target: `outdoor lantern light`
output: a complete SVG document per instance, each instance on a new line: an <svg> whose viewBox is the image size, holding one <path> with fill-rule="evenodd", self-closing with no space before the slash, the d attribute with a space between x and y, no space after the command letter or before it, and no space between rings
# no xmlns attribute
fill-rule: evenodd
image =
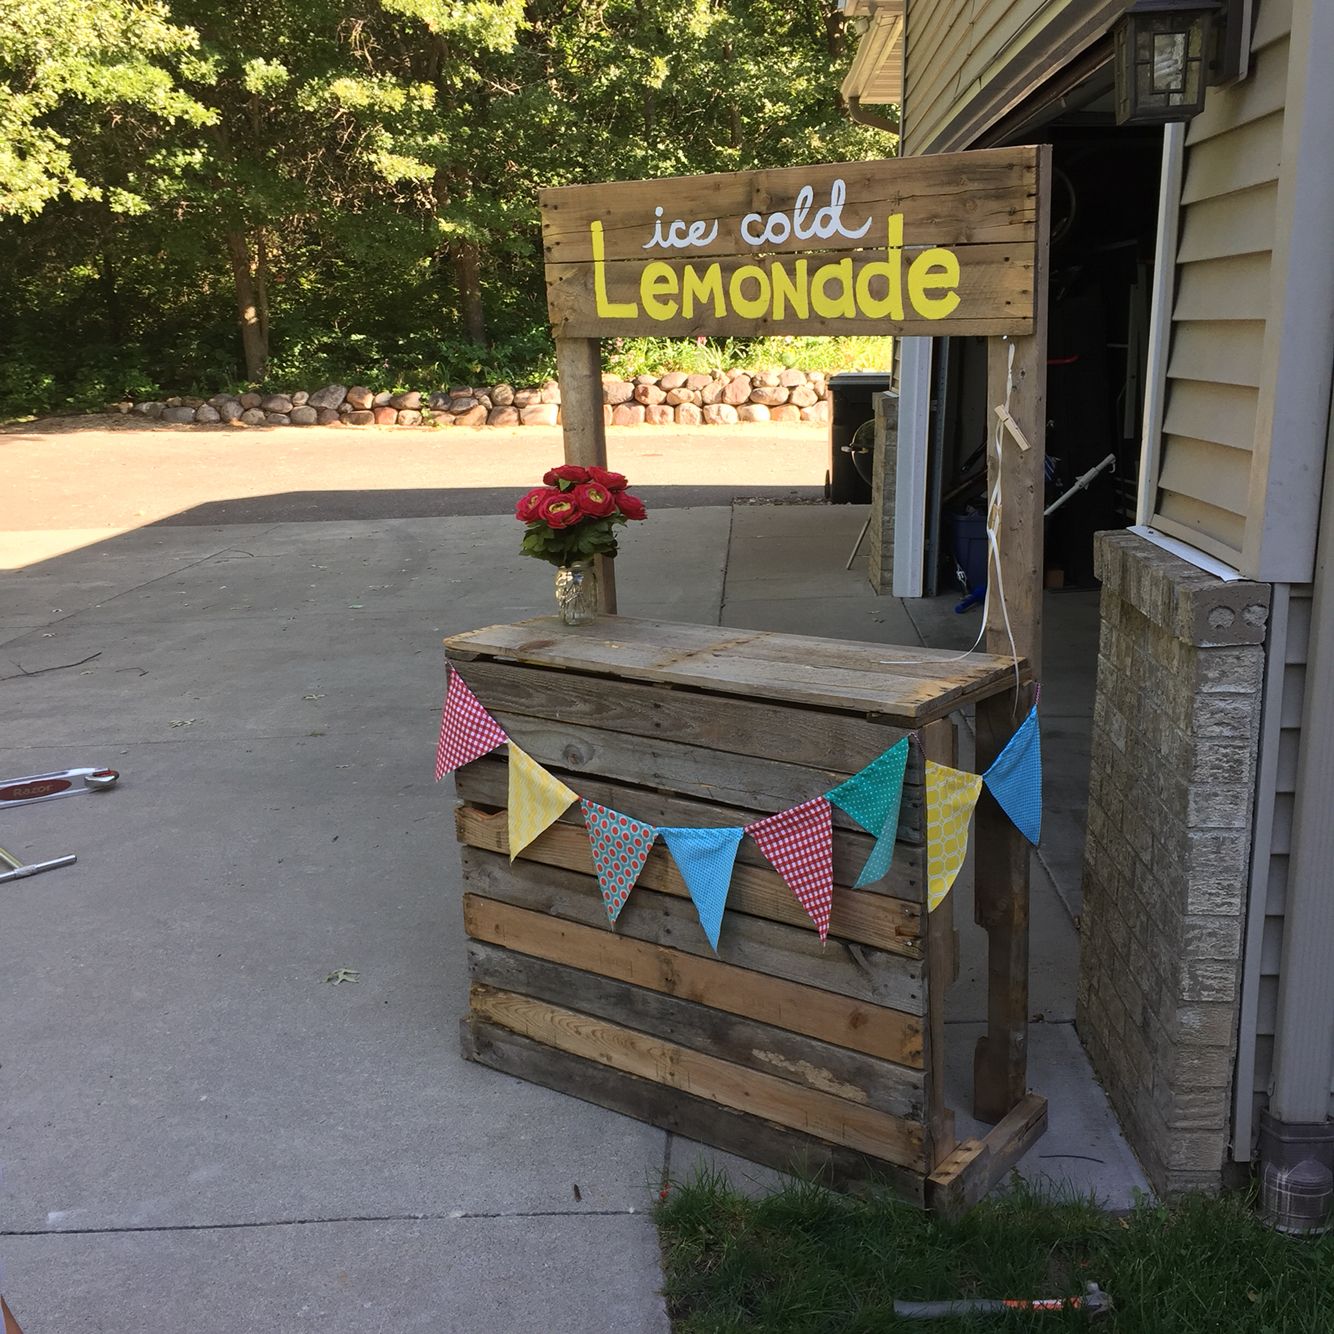
<svg viewBox="0 0 1334 1334"><path fill-rule="evenodd" d="M1210 62L1211 22L1219 7L1217 0L1134 0L1118 22L1115 35L1115 87L1117 124L1187 121L1202 110Z"/></svg>

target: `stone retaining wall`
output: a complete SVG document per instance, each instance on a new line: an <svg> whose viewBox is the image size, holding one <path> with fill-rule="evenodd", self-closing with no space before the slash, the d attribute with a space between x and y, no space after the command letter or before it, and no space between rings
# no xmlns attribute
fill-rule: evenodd
<svg viewBox="0 0 1334 1334"><path fill-rule="evenodd" d="M481 426L558 425L561 419L560 388L554 380L521 389L504 383L488 386L461 386L434 392L376 393L365 387L330 384L312 392L220 394L206 400L186 397L110 404L110 410L178 423L239 423L247 425ZM772 421L828 421L827 382L822 372L733 370L712 375L669 372L626 379L603 376L604 417L608 425L720 425Z"/></svg>

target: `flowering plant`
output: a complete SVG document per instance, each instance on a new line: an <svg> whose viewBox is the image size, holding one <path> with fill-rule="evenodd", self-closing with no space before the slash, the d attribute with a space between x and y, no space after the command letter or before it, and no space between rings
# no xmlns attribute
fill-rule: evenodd
<svg viewBox="0 0 1334 1334"><path fill-rule="evenodd" d="M515 517L527 527L521 543L522 553L561 567L599 555L614 556L617 551L616 528L632 520L642 520L647 516L644 503L626 490L627 480L623 475L600 467L565 464L547 471L540 486L531 489L515 503Z"/></svg>

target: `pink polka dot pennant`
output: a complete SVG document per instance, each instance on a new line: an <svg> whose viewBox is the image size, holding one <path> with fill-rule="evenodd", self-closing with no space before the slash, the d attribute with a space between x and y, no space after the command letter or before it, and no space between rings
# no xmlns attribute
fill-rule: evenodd
<svg viewBox="0 0 1334 1334"><path fill-rule="evenodd" d="M655 828L597 803L582 798L581 808L590 839L593 859L609 921L614 924L641 872L658 833Z"/></svg>

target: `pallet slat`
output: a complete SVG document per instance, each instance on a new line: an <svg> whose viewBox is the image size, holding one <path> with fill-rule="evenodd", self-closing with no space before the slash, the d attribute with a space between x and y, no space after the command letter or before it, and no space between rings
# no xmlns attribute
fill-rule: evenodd
<svg viewBox="0 0 1334 1334"><path fill-rule="evenodd" d="M884 895L871 895L839 885L835 890L830 922L830 935L914 958L922 957L921 936L924 914L919 905ZM775 871L747 865L736 866L728 899L728 910L780 922L815 933L816 927L789 887ZM519 858L591 876L595 874L591 846L583 828L557 822L521 851ZM464 804L456 810L456 831L460 844L509 856L507 811L490 814ZM659 845L652 850L637 882L639 887L689 899L688 889L668 851Z"/></svg>
<svg viewBox="0 0 1334 1334"><path fill-rule="evenodd" d="M924 1034L921 1018L848 999L816 988L771 977L722 962L562 920L471 894L464 894L465 931L472 939L775 1025L787 1030L916 1069L923 1066Z"/></svg>
<svg viewBox="0 0 1334 1334"><path fill-rule="evenodd" d="M630 938L670 947L682 953L721 959L758 974L798 982L867 1003L920 1017L926 1010L926 982L922 962L868 947L831 939L823 944L813 933L737 913L725 915L718 951L710 948L692 902L642 888L632 892L612 931L595 878L523 861L510 862L495 854L465 847L461 850L465 887L475 894L603 931L612 940Z"/></svg>
<svg viewBox="0 0 1334 1334"><path fill-rule="evenodd" d="M896 1116L922 1122L924 1115L923 1073L707 1006L620 982L565 965L552 963L473 941L468 948L470 978L474 983L539 999L721 1057L725 1060Z"/></svg>
<svg viewBox="0 0 1334 1334"><path fill-rule="evenodd" d="M862 1191L879 1184L899 1196L921 1204L925 1179L920 1172L898 1167L770 1123L667 1086L619 1072L522 1037L503 1028L468 1017L461 1026L464 1057L491 1068L545 1086L635 1118L675 1134L704 1142L805 1180Z"/></svg>
<svg viewBox="0 0 1334 1334"><path fill-rule="evenodd" d="M470 990L470 1010L475 1018L601 1065L683 1091L835 1144L902 1166L925 1169L922 1125L760 1071L743 1069L723 1059L540 1000L475 983Z"/></svg>

